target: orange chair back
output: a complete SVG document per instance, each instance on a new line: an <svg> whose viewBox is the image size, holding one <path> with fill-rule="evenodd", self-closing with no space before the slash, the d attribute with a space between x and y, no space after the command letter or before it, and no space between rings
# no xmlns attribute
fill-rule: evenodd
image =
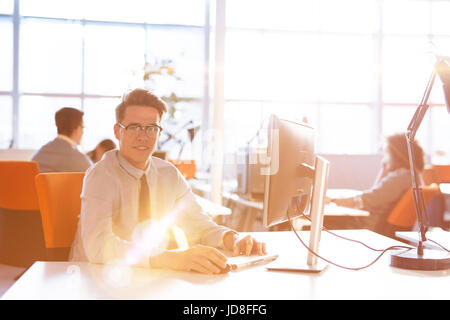
<svg viewBox="0 0 450 320"><path fill-rule="evenodd" d="M74 239L81 207L81 200L80 198L85 172L69 172L61 173L57 173L43 173L36 176L36 185L40 206L45 242L47 248L65 248L70 247Z"/></svg>
<svg viewBox="0 0 450 320"><path fill-rule="evenodd" d="M435 178L436 176L437 182L438 183L443 183L450 182L450 165L433 165L433 170Z"/></svg>
<svg viewBox="0 0 450 320"><path fill-rule="evenodd" d="M168 161L175 165L176 167L180 172L186 179L193 178L195 177L196 173L196 164L195 160L179 160L169 159Z"/></svg>
<svg viewBox="0 0 450 320"><path fill-rule="evenodd" d="M39 167L37 162L33 161L0 161L0 207L5 209L18 210L39 210L39 204L35 186L35 177L39 172Z"/></svg>
<svg viewBox="0 0 450 320"><path fill-rule="evenodd" d="M396 226L410 228L408 227L413 227L417 219L414 203L412 189L409 189L400 200L390 214L387 221L391 224ZM423 194L424 200L426 205L440 192L438 184L430 184L432 185L422 187Z"/></svg>

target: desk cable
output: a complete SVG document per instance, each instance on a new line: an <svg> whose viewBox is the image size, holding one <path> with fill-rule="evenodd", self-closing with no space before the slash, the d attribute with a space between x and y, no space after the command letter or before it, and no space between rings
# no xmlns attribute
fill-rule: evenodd
<svg viewBox="0 0 450 320"><path fill-rule="evenodd" d="M323 227L321 228L325 231L342 239L359 243L363 245L371 250L382 252L372 262L367 265L360 267L348 267L337 264L321 256L317 253L312 250L306 245L298 234L293 225L288 210L287 215L290 226L296 236L303 246L312 254L328 263L343 269L351 270L356 271L367 268L372 265L381 258L383 254L390 250L403 249L411 250L415 248L404 246L393 246L383 249L374 249L360 241L347 238L343 237L331 232ZM302 216L311 221L309 217L308 217L302 213Z"/></svg>

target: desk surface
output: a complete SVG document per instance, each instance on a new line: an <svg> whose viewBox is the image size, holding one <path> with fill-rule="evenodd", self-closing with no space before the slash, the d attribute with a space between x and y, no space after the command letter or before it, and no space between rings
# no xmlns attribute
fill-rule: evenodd
<svg viewBox="0 0 450 320"><path fill-rule="evenodd" d="M369 216L370 214L368 211L351 208L340 206L333 204L326 204L324 207L324 215L337 216ZM246 199L233 192L225 191L223 193L223 198L232 201L237 204L259 211L263 211L263 203L262 201ZM327 196L335 198L344 197L352 197L362 192L358 190L348 189L327 189ZM208 194L210 191L210 186L204 182L196 180L192 180L190 183L192 189L203 194ZM224 215L229 215L229 213L221 213Z"/></svg>
<svg viewBox="0 0 450 320"><path fill-rule="evenodd" d="M450 299L450 271L425 272L401 270L389 266L389 252L367 269L356 271L345 270L331 265L320 275L311 275L299 273L267 271L264 265L223 275L207 275L185 272L139 268L114 267L87 263L59 262L37 262L4 294L3 299L166 299L211 300L246 299L250 300L271 299L277 300L318 299ZM366 265L377 257L379 253L373 252L359 244L339 239L327 233L322 233L320 254L342 265L357 267ZM299 259L306 262L306 252L292 232L263 232L251 234L256 238L266 241L268 250L279 254L281 259ZM385 248L399 242L366 230L339 230L338 234L360 240L374 247ZM304 240L308 240L309 232L303 230L300 235Z"/></svg>
<svg viewBox="0 0 450 320"><path fill-rule="evenodd" d="M363 210L352 208L347 207L339 206L333 203L325 204L324 209L324 215L333 216L369 216L370 212ZM230 194L226 193L228 194L224 194L224 198L231 200L238 204L261 211L263 211L263 202L254 200L255 201L245 199L240 197L236 194ZM334 197L350 197L358 194L360 191L348 189L328 189L327 192L327 196Z"/></svg>
<svg viewBox="0 0 450 320"><path fill-rule="evenodd" d="M215 203L207 199L194 194L194 195L202 209L208 214L212 217L215 217L221 215L231 215L231 209L228 208Z"/></svg>
<svg viewBox="0 0 450 320"><path fill-rule="evenodd" d="M450 232L443 230L439 228L435 228L430 230L426 233L426 239L433 240L442 246L448 249L450 248ZM416 246L418 244L418 240L420 236L418 231L406 231L402 232L395 232L396 237L400 238ZM424 244L425 248L436 249L440 248L438 245L431 241L426 241Z"/></svg>
<svg viewBox="0 0 450 320"><path fill-rule="evenodd" d="M450 183L440 183L439 188L440 186L440 191L445 194L448 195L450 195Z"/></svg>

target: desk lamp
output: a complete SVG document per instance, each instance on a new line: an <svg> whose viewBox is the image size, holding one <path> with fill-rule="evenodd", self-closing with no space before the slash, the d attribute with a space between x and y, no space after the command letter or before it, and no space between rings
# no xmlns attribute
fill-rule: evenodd
<svg viewBox="0 0 450 320"><path fill-rule="evenodd" d="M412 182L412 187L415 210L419 227L419 239L416 253L412 250L398 254L391 254L391 266L404 269L421 270L445 270L450 269L450 255L449 251L425 249L423 243L427 241L426 234L428 227L428 214L422 192L414 165L414 160L413 143L415 135L425 115L429 106L427 102L433 86L436 74L438 74L443 84L444 93L447 110L450 114L450 59L447 57L437 57L437 61L434 66L422 100L415 113L411 121L405 134L407 142L410 167Z"/></svg>

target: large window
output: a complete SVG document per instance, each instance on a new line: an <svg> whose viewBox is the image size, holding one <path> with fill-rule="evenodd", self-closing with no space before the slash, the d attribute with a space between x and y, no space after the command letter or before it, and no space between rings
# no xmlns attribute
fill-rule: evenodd
<svg viewBox="0 0 450 320"><path fill-rule="evenodd" d="M176 105L176 110L165 129L169 132L184 121L201 121L203 105L205 64L204 51L205 0L184 1L180 0L150 1L132 0L128 1L84 0L59 1L55 0L12 0L0 2L0 36L2 40L2 49L0 53L0 87L1 131L0 148L8 148L14 140L14 147L36 149L56 136L54 113L62 107L73 107L84 111L85 129L81 147L86 151L91 149L104 138L113 138L113 126L115 122L115 109L123 93L137 86L152 85L152 89L164 96L170 96L173 92L182 101ZM164 76L158 78L155 85L143 82L144 67L146 62L156 68L159 64L168 63L175 69L177 78L167 80ZM18 43L18 49L13 48L14 38ZM181 143L171 146L178 151ZM18 62L14 70L14 56ZM14 80L18 85L14 89Z"/></svg>
<svg viewBox="0 0 450 320"><path fill-rule="evenodd" d="M12 20L9 18L0 18L0 39L2 39L2 50L0 50L0 91L12 91L13 59L13 31Z"/></svg>
<svg viewBox="0 0 450 320"><path fill-rule="evenodd" d="M283 1L261 0L247 1L227 0L226 14L225 127L229 135L225 134L226 150L230 152L235 148L244 146L267 117L268 105L271 112L294 119L306 119L317 128L317 141L318 151L324 153L375 153L381 151L383 136L405 131L414 112L422 97L435 60L435 53L450 55L450 1L414 0L383 1L379 0L347 0L341 1L325 0ZM441 85L437 79L430 101L431 108L416 137L430 156L435 159L445 156L450 159L450 149L440 132L446 132L450 126L450 117L436 118L445 111ZM235 113L246 118L236 122ZM249 128L237 133L236 126ZM252 116L242 110L251 110Z"/></svg>
<svg viewBox="0 0 450 320"><path fill-rule="evenodd" d="M0 120L0 149L4 149L9 147L11 143L13 134L12 127L13 127L12 104L11 97L6 95L0 95L0 115L1 113Z"/></svg>
<svg viewBox="0 0 450 320"><path fill-rule="evenodd" d="M36 149L55 135L54 112L61 107L70 106L84 110L86 129L82 144L83 150L90 150L103 138L113 138L114 108L125 91L142 83L145 62L155 65L165 63L174 68L177 77L156 77L154 82L146 83L160 95L168 96L174 93L181 100L167 121L166 132L174 132L191 121L208 130L212 111L213 91L214 43L216 14L225 15L226 29L223 39L225 45L224 86L225 97L224 116L225 153L233 153L252 141L261 126L271 113L297 120L305 120L317 128L317 150L322 153L378 153L381 149L383 136L405 130L421 98L432 69L435 53L450 55L450 1L444 0L300 0L226 0L226 12L215 12L215 0L138 0L120 1L98 0L2 0L0 4L0 36L2 43L0 54L0 91L1 133L0 148L7 148L13 140L15 147ZM450 161L449 135L450 117L446 115L441 83L437 80L429 102L431 107L417 136L427 153L437 161ZM185 144L186 157L202 153L202 139L197 136L194 145ZM176 157L182 145L174 140L167 144ZM209 44L210 54L204 47Z"/></svg>
<svg viewBox="0 0 450 320"><path fill-rule="evenodd" d="M19 82L20 90L25 93L53 93L80 94L82 90L82 55L81 44L82 28L80 23L74 23L62 21L50 21L38 19L23 19L20 28L20 60L19 64L20 68Z"/></svg>

